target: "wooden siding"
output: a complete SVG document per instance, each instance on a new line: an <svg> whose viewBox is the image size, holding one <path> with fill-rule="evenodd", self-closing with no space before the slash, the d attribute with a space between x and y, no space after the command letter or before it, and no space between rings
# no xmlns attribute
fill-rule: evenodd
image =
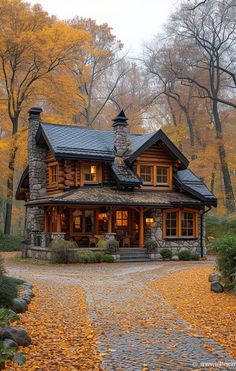
<svg viewBox="0 0 236 371"><path fill-rule="evenodd" d="M153 164L151 163L157 162L168 163L172 164L176 162L166 148L162 145L159 145L155 144L150 147L138 157L135 161L135 165L138 163L143 162Z"/></svg>

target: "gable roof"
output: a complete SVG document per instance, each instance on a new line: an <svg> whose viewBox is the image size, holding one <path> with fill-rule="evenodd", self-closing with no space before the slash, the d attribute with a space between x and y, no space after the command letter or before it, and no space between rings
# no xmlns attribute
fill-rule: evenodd
<svg viewBox="0 0 236 371"><path fill-rule="evenodd" d="M56 157L76 158L98 160L114 161L114 153L113 149L114 143L114 131L97 130L75 126L41 123L36 136L36 141L39 142L42 135L50 149ZM185 156L181 152L170 140L160 128L158 131L143 135L135 134L128 134L128 138L130 141L130 145L129 152L125 159L130 164L142 153L153 144L159 142L163 142L171 153L173 155L180 161L183 169L188 167L189 162Z"/></svg>
<svg viewBox="0 0 236 371"><path fill-rule="evenodd" d="M140 155L153 144L162 142L175 157L180 160L183 166L183 168L187 168L189 164L188 160L183 154L175 145L166 135L160 128L157 132L151 133L147 135L144 135L135 142L131 149L131 151L127 157L127 158L131 164L139 155Z"/></svg>
<svg viewBox="0 0 236 371"><path fill-rule="evenodd" d="M206 204L210 204L214 206L218 205L217 204L217 200L213 194L212 194L204 183L191 171L191 170L187 169L186 170L182 170L175 173L174 176L174 182L177 187L182 191L182 190L187 192L191 194L201 200Z"/></svg>
<svg viewBox="0 0 236 371"><path fill-rule="evenodd" d="M118 164L114 162L114 163L111 164L111 168L116 181L117 182L119 186L124 187L130 188L131 187L139 186L142 184L142 180L136 175L134 171L123 162L123 164Z"/></svg>

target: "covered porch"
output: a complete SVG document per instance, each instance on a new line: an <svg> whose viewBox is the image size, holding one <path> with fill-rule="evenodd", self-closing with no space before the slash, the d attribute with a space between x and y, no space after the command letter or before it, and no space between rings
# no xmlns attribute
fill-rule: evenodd
<svg viewBox="0 0 236 371"><path fill-rule="evenodd" d="M149 235L150 229L153 222L151 215L152 207L114 206L101 206L97 205L79 206L69 205L67 206L50 205L43 207L45 222L43 232L32 232L31 244L35 246L47 247L52 239L59 239L74 240L79 247L95 248L100 239L105 239L114 238L119 241L120 247L143 247L145 238Z"/></svg>

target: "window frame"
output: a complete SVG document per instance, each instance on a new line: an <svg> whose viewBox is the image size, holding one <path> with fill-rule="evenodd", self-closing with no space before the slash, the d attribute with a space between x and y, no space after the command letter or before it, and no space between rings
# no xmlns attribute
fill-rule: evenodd
<svg viewBox="0 0 236 371"><path fill-rule="evenodd" d="M191 239L197 239L198 237L198 224L199 210L195 209L187 208L180 209L176 209L172 208L174 209L164 209L162 213L162 221L163 219L162 228L162 238L165 239L171 240L176 239L184 239L182 240ZM194 214L193 215L193 235L183 235L182 232L182 214L186 212ZM167 236L166 231L166 223L167 213L171 213L169 212L177 212L176 232L177 232L175 236Z"/></svg>
<svg viewBox="0 0 236 371"><path fill-rule="evenodd" d="M52 163L48 165L49 177L49 186L57 186L58 184L58 179L59 173L58 175L59 169L58 163ZM57 170L55 174L56 178L53 182L53 169Z"/></svg>
<svg viewBox="0 0 236 371"><path fill-rule="evenodd" d="M71 210L70 217L70 233L72 236L85 235L92 235L95 233L96 227L96 210L94 209L73 208L72 208ZM81 232L75 231L74 230L74 212L77 210L82 212L82 228ZM89 225L88 223L86 224L86 222L85 215L86 211L92 211L93 213L93 224L92 231L90 232L86 232L86 225L88 225Z"/></svg>
<svg viewBox="0 0 236 371"><path fill-rule="evenodd" d="M127 210L116 210L115 213L115 223L116 227L121 228L128 227L129 225L129 211ZM117 213L120 213L118 212L122 213L122 217L118 219L117 217ZM127 213L127 218L125 218L123 217L123 213ZM117 224L117 220L121 221L121 224ZM128 223L126 224L122 223L125 221Z"/></svg>
<svg viewBox="0 0 236 371"><path fill-rule="evenodd" d="M141 166L144 166L151 167L151 182L147 182L143 181L143 185L142 186L146 188L149 187L153 188L154 187L161 190L171 190L172 188L173 164L161 163L149 163L141 162L137 164L137 173L142 179L141 172ZM168 179L168 183L162 183L162 184L157 182L157 169L159 168L166 168L168 169L167 173Z"/></svg>
<svg viewBox="0 0 236 371"><path fill-rule="evenodd" d="M80 185L82 186L88 184L97 184L101 183L101 165L95 162L87 162L85 163L80 163ZM95 181L89 180L91 181L85 180L85 167L92 167L90 166L95 166L96 168L96 179ZM77 181L78 183L78 180Z"/></svg>

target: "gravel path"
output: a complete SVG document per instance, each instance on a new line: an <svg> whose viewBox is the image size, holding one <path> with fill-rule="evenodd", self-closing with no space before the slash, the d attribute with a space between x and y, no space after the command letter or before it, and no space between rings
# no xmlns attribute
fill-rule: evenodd
<svg viewBox="0 0 236 371"><path fill-rule="evenodd" d="M105 265L73 266L40 266L7 261L8 273L28 280L32 279L60 285L80 285L86 290L89 307L89 314L96 327L100 332L98 346L103 355L103 361L101 365L101 370L195 370L236 369L236 361L219 345L215 341L206 338L199 332L193 329L190 324L182 320L171 306L149 288L148 283L166 274L179 270L203 266L212 265L212 262L180 263L125 263ZM231 368L225 363L235 363ZM207 363L212 363L208 367Z"/></svg>

